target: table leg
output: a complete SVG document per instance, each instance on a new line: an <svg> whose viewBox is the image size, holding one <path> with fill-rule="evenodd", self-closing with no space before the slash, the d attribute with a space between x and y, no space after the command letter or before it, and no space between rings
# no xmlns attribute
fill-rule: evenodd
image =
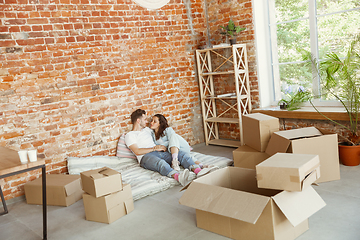
<svg viewBox="0 0 360 240"><path fill-rule="evenodd" d="M3 206L4 210L4 212L0 213L0 215L3 215L8 213L8 211L4 196L2 190L1 185L0 188L0 193Z"/></svg>
<svg viewBox="0 0 360 240"><path fill-rule="evenodd" d="M46 166L42 167L42 192L43 200L42 198L43 208L43 239L46 240L47 240L47 207L46 190Z"/></svg>

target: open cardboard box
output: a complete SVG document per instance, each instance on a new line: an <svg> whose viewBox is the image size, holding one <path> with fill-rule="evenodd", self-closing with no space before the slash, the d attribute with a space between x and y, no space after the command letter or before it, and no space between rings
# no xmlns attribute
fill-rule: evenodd
<svg viewBox="0 0 360 240"><path fill-rule="evenodd" d="M244 168L255 169L255 166L270 157L269 155L264 152L261 152L254 149L248 146L244 145L240 147L233 151L233 156L234 166Z"/></svg>
<svg viewBox="0 0 360 240"><path fill-rule="evenodd" d="M46 185L47 205L62 206L68 206L74 203L82 198L83 192L81 187L80 176L76 175L52 174L46 174ZM33 204L42 205L42 177L41 177L29 182L28 181L24 186L27 204Z"/></svg>
<svg viewBox="0 0 360 240"><path fill-rule="evenodd" d="M258 151L263 152L265 151L270 138L273 132L279 131L279 119L265 114L259 113L254 113L252 114L242 115L243 137L244 144Z"/></svg>
<svg viewBox="0 0 360 240"><path fill-rule="evenodd" d="M256 166L256 170L258 187L261 188L274 189L292 191L301 191L305 188L309 186L314 182L320 177L320 163L318 155L303 154L283 153L277 153L261 163Z"/></svg>
<svg viewBox="0 0 360 240"><path fill-rule="evenodd" d="M129 184L125 184L122 190L114 193L108 194L108 195L96 198L86 193L83 194L83 201L85 210L86 220L99 222L106 223L111 223L125 215L128 214L134 210L134 205L132 196L131 187Z"/></svg>
<svg viewBox="0 0 360 240"><path fill-rule="evenodd" d="M338 149L338 139L336 134L314 127L303 128L291 130L281 131L273 133L267 147L265 152L271 156L278 152L286 153L309 154L319 155L320 165L320 169L321 177L315 182L319 183L340 179L340 173Z"/></svg>
<svg viewBox="0 0 360 240"><path fill-rule="evenodd" d="M296 238L308 229L308 218L320 209L326 205L325 203L311 186L305 189L301 192L292 192L257 188L256 174L255 170L232 167L227 167L208 174L192 182L179 200L180 204L196 209L197 227L234 239L279 240L291 240Z"/></svg>
<svg viewBox="0 0 360 240"><path fill-rule="evenodd" d="M119 172L107 167L103 167L98 169L86 171L80 173L82 182L82 187L85 192L95 197L100 197L112 193L117 192L122 190L122 182L121 175Z"/></svg>

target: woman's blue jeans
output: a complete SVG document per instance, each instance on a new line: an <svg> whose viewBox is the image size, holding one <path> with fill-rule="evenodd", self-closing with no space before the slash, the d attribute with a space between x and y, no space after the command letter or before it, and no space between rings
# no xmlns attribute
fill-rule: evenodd
<svg viewBox="0 0 360 240"><path fill-rule="evenodd" d="M145 154L142 158L140 164L140 166L146 169L159 172L161 175L170 177L174 174L178 172L172 168L171 167L172 158L172 154L168 152L163 152L155 151ZM200 167L194 163L190 154L182 151L180 150L178 154L178 159L180 163L181 166L190 170Z"/></svg>

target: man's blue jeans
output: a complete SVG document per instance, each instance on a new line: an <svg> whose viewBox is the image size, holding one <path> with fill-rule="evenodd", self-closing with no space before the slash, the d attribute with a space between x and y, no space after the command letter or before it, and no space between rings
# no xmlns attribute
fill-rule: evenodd
<svg viewBox="0 0 360 240"><path fill-rule="evenodd" d="M146 154L142 157L140 164L140 166L146 169L147 169L159 172L161 175L170 177L174 174L178 172L172 168L171 167L172 158L172 154L167 151L165 152L154 151ZM200 167L194 163L190 154L182 151L180 150L178 154L178 159L180 163L181 166L190 170Z"/></svg>

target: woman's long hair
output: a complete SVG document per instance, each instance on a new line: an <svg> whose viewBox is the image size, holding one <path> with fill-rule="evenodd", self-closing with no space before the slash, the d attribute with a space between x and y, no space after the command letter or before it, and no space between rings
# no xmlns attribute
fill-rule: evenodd
<svg viewBox="0 0 360 240"><path fill-rule="evenodd" d="M163 115L159 114L155 114L154 117L157 117L159 121L159 128L157 132L155 132L155 133L156 140L160 139L159 138L164 136L165 134L164 132L167 127L169 127L167 120Z"/></svg>

